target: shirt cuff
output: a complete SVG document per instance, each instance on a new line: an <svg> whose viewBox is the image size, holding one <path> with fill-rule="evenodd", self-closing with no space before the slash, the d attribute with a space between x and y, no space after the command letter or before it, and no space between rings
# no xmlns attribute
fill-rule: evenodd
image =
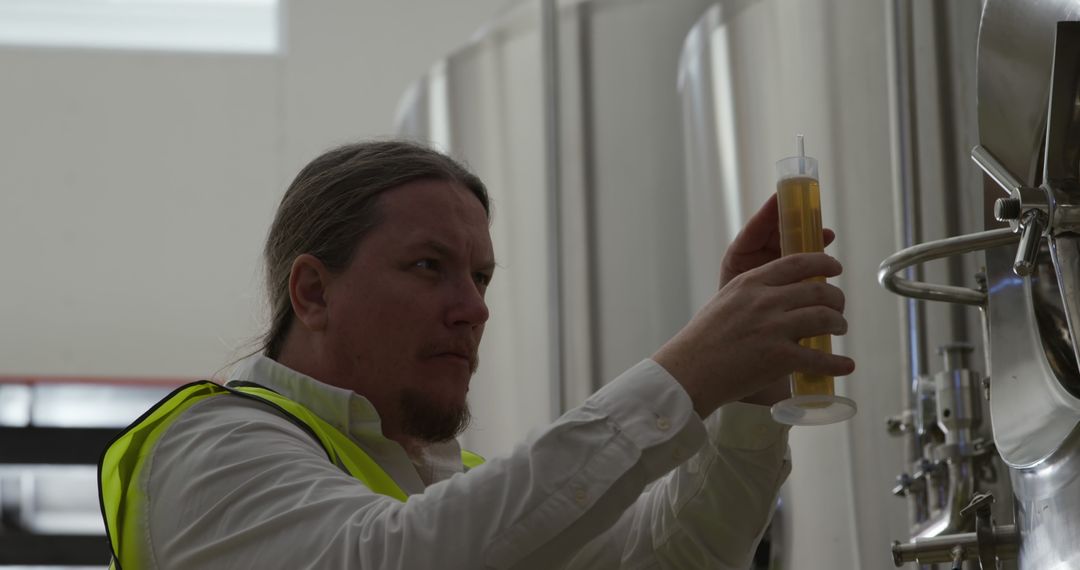
<svg viewBox="0 0 1080 570"><path fill-rule="evenodd" d="M786 444L790 426L777 422L772 418L770 407L740 402L731 402L721 407L704 421L710 439L717 447L741 450L754 451L767 449L779 444Z"/></svg>
<svg viewBox="0 0 1080 570"><path fill-rule="evenodd" d="M602 410L624 435L642 451L641 462L650 481L662 476L695 454L704 444L708 436L704 423L694 411L692 401L684 389L667 371L654 361L646 359L631 368L589 398L586 405Z"/></svg>

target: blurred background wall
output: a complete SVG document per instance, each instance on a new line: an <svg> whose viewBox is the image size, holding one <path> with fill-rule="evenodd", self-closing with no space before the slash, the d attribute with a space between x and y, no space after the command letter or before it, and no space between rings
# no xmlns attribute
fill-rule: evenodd
<svg viewBox="0 0 1080 570"><path fill-rule="evenodd" d="M4 264L0 306L0 368L3 374L209 376L241 353L237 349L262 330L263 316L259 260L261 245L278 200L299 168L319 153L338 143L392 134L395 107L406 87L438 57L460 44L497 12L502 0L280 1L281 44L278 53L258 55L0 45L0 258Z"/></svg>

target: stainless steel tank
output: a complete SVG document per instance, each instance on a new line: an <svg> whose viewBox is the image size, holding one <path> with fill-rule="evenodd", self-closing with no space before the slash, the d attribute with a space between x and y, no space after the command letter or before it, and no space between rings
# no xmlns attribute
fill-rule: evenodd
<svg viewBox="0 0 1080 570"><path fill-rule="evenodd" d="M1029 250L1017 258L1017 245L987 250L991 414L998 452L1010 467L1016 502L1016 521L1020 540L1019 563L1022 570L1080 568L1080 396L1076 335L1080 271L1076 222L1065 216L1071 204L1080 202L1077 181L1080 117L1076 114L1080 57L1080 24L1058 24L1080 19L1080 2L1073 0L990 0L985 5L980 34L978 79L980 143L1007 175L986 182L987 202L1008 196L1002 185L1018 184L1013 197L1022 201L998 205L1000 218L1025 217L1012 223L1014 229L1028 233L1019 246ZM987 227L1002 226L987 212ZM1036 206L1047 197L1048 207L1042 212ZM1002 209L1017 209L1015 217Z"/></svg>
<svg viewBox="0 0 1080 570"><path fill-rule="evenodd" d="M465 442L478 449L505 450L525 437L528 427L547 423L569 405L577 405L599 386L656 349L688 320L693 311L688 299L687 258L684 235L671 229L685 227L684 176L679 94L675 85L679 55L687 31L711 3L707 0L528 0L514 3L462 47L435 64L404 97L397 120L400 134L428 141L469 163L486 181L494 200L493 232L497 257L514 263L501 271L500 286L490 292L492 312L512 315L489 323L477 379L482 388L473 390L477 410L515 409L505 402L520 403L520 415L504 424L522 426L521 431L467 431ZM552 378L564 381L546 392Z"/></svg>
<svg viewBox="0 0 1080 570"><path fill-rule="evenodd" d="M985 172L983 208L987 230L912 247L882 262L881 281L891 290L905 296L982 306L986 312L989 379L986 387L996 452L1009 469L1014 499L1015 526L998 525L990 518L986 497L976 496L962 517L976 515L975 531L895 547L896 561L939 562L953 560L979 560L982 568L995 567L998 560L1014 558L1020 570L1059 570L1080 568L1080 426L1080 334L1080 178L1080 21L1080 3L1075 0L988 0L983 7L978 48L978 109L979 143L971 155ZM899 269L922 261L986 248L986 281L982 291L917 283L898 278Z"/></svg>

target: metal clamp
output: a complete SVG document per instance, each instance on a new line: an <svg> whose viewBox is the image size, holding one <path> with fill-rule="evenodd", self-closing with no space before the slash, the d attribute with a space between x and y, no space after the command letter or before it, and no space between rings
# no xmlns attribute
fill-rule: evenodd
<svg viewBox="0 0 1080 570"><path fill-rule="evenodd" d="M899 273L909 267L929 261L992 248L1016 242L1020 239L1009 227L942 239L917 245L899 251L885 259L878 268L878 281L883 287L896 294L912 298L979 306L985 306L987 297L986 292L966 287L934 284L909 280L900 277Z"/></svg>
<svg viewBox="0 0 1080 570"><path fill-rule="evenodd" d="M1017 559L1018 541L1015 525L994 526L991 517L991 506L994 500L990 493L974 495L969 504L960 511L962 518L974 514L976 519L975 532L943 535L925 539L917 539L907 543L894 542L892 551L895 565L899 567L908 562L915 562L920 564L939 563L950 563L955 570L964 560L978 560L981 570L992 570L998 567L998 561Z"/></svg>
<svg viewBox="0 0 1080 570"><path fill-rule="evenodd" d="M989 570L997 567L996 562L998 558L994 528L991 511L994 498L991 493L981 493L973 496L968 506L962 509L960 513L962 518L974 512L976 521L975 525L976 531L978 561L979 560L981 569Z"/></svg>

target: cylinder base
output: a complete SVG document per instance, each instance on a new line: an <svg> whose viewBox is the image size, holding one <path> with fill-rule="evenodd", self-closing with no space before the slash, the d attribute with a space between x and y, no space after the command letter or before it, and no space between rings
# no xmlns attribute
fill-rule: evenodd
<svg viewBox="0 0 1080 570"><path fill-rule="evenodd" d="M772 416L777 422L789 425L824 425L848 420L856 414L857 406L853 400L838 395L808 395L793 397L775 404L771 409Z"/></svg>

